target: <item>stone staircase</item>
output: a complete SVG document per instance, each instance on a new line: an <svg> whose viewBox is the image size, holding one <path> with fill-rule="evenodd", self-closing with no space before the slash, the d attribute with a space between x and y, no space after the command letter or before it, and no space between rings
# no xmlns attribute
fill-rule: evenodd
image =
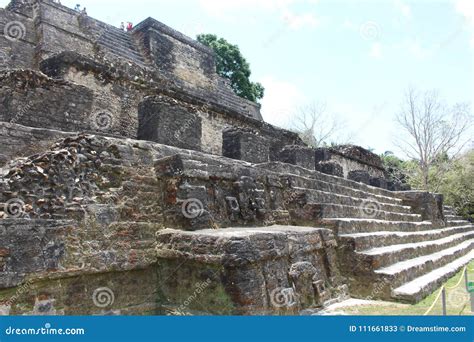
<svg viewBox="0 0 474 342"><path fill-rule="evenodd" d="M146 60L142 55L138 46L132 34L121 30L113 26L98 22L96 22L96 25L93 30L94 34L97 36L96 43L100 50L107 54L136 64L143 67L147 66Z"/></svg>
<svg viewBox="0 0 474 342"><path fill-rule="evenodd" d="M347 267L343 268L351 274L351 293L364 297L391 299L409 302L418 302L433 291L447 279L454 274L464 265L474 258L474 226L460 217L452 215L447 215L446 227L442 227L415 219L397 221L389 220L341 219L333 219L328 222L337 228L342 253L340 261Z"/></svg>
<svg viewBox="0 0 474 342"><path fill-rule="evenodd" d="M293 224L314 224L325 227L331 227L337 235L339 244L339 261L341 270L348 278L351 289L351 295L363 298L376 298L412 302L417 302L433 291L474 257L474 226L460 217L455 215L451 207L444 207L446 218L446 226L427 221L423 221L421 215L413 213L410 206L403 205L403 200L397 197L396 193L316 172L296 168L292 171L286 166L273 164L264 167L278 171L293 173L285 178L290 187L289 191L298 191L298 195L291 197L300 202L299 206L289 209Z"/></svg>
<svg viewBox="0 0 474 342"><path fill-rule="evenodd" d="M272 255L280 261L281 255L273 249L279 244L282 230L301 231L297 236L305 241L307 248L311 248L310 230L327 236L328 245L319 250L331 256L331 272L318 280L321 306L345 296L341 286L347 282L352 297L413 302L420 301L466 264L474 258L474 226L456 215L449 206L445 208L446 225L425 221L394 192L280 162L255 164L149 143L137 143L131 148L129 142L95 137L58 145L61 149L26 163L22 169L23 179L21 184L14 177L11 184L21 189L21 185L42 184L42 174L34 175L37 159L54 160L55 156L70 151L74 155L75 147L80 146L85 156L90 159L84 165L97 165L89 169L91 179L100 179L99 191L85 183L83 191L87 196L79 204L87 217L96 216L100 227L108 226L108 237L117 241L115 247L105 247L107 252L116 253L116 247L125 255L133 254L125 266L153 263L155 236L162 228L170 228L163 243L173 245L185 231L194 231L188 237L203 255L199 262L215 262L213 246L200 242L210 238L225 236L225 240L217 239L230 248L227 253L240 262L257 254L263 263L265 248L272 250ZM202 205L198 215L184 216L182 202L194 199ZM51 213L42 209L34 218L44 218L73 219L68 211L56 211ZM241 242L258 235L263 249L240 251ZM186 251L190 245L185 244L172 251L171 255L193 255L197 250ZM304 259L291 261L295 268L303 267ZM281 279L286 279L286 265L281 271ZM291 289L291 284L274 283L287 289ZM251 288L243 277L242 288ZM303 248L293 250L296 254L305 252ZM292 248L292 239L287 239L288 248ZM31 203L33 209L39 208L38 203ZM62 162L56 166L68 170ZM9 200L10 195L0 200ZM328 292L326 286L334 290Z"/></svg>

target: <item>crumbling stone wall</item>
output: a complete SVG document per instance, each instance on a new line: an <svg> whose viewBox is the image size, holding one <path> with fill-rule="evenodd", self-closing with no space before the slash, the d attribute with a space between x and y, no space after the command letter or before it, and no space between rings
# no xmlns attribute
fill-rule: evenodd
<svg viewBox="0 0 474 342"><path fill-rule="evenodd" d="M34 25L32 20L16 13L0 8L0 38L0 69L15 68L28 68L35 64L36 33Z"/></svg>
<svg viewBox="0 0 474 342"><path fill-rule="evenodd" d="M4 167L11 160L18 158L26 157L45 151L57 141L75 133L67 133L53 130L43 129L37 129L16 124L0 122L0 146L2 147L0 151L0 168Z"/></svg>
<svg viewBox="0 0 474 342"><path fill-rule="evenodd" d="M329 148L320 148L316 149L316 169L320 171L378 187L387 188L386 173L380 157L358 146L348 145L342 145Z"/></svg>
<svg viewBox="0 0 474 342"><path fill-rule="evenodd" d="M344 297L347 292L347 287L343 285L337 266L335 256L336 241L330 230L299 227L274 226L266 228L229 229L224 231L212 230L205 230L197 232L187 232L164 230L158 236L157 250L159 278L166 280L158 284L159 303L163 311L180 311L180 305L195 292L195 284L204 284L199 293L199 302L190 302L183 313L208 313L226 315L298 314L306 309L322 308L328 300L339 296ZM174 273L177 268L179 274Z"/></svg>
<svg viewBox="0 0 474 342"><path fill-rule="evenodd" d="M246 163L195 153L192 160L180 155L181 149L145 142L80 135L61 140L48 150L12 164L0 183L0 203L7 203L11 200L20 200L16 211L1 213L0 235L4 233L9 237L0 241L0 309L9 313L22 314L34 312L76 314L104 313L101 307L94 306L82 291L90 291L92 284L98 287L103 282L113 288L118 301L109 309L116 313L129 314L153 313L166 308L165 302L156 299L171 283L161 283L159 275L166 270L167 263L158 244L157 233L165 227L180 229L199 229L211 226L221 227L240 223L244 225L266 225L279 222L287 224L289 219L280 214L286 206L284 180L263 169L259 171ZM295 258L299 248L287 256L294 266L294 280L301 288L302 299L297 306L281 310L290 313L309 307L315 307L346 293L332 258L331 245L324 245L312 244L318 249L301 259ZM208 213L197 217L183 216L183 198L201 198ZM138 274L137 278L154 282L155 287L136 287L128 280L124 289L118 289L119 280ZM277 283L289 288L287 273L271 273L275 281L267 290L272 292ZM255 303L255 313L279 311L279 307ZM25 284L29 289L29 296L22 296L13 303L6 303ZM236 296L226 293L237 313L243 313ZM245 272L232 273L235 280L241 279L240 291L245 291ZM299 274L298 262L310 262L305 269L312 270L311 274ZM78 293L70 297L56 288L61 284ZM266 238L280 240L286 234L273 232L269 228ZM311 279L317 272L322 282L312 286ZM300 234L301 243L307 243L312 235ZM42 242L36 246L25 250L24 246L38 240ZM253 254L258 251L258 244L249 247ZM157 275L145 277L141 270ZM315 297L316 289L320 290L321 297ZM220 167L221 161L230 167ZM231 286L220 283L214 286ZM228 173L233 167L235 174Z"/></svg>
<svg viewBox="0 0 474 342"><path fill-rule="evenodd" d="M17 70L0 72L0 121L20 124L32 127L44 127L57 129L65 131L72 131L91 130L93 123L90 118L93 93L90 89L71 83L53 80L40 73L33 71Z"/></svg>
<svg viewBox="0 0 474 342"><path fill-rule="evenodd" d="M159 70L171 76L172 75L190 86L209 91L216 87L217 81L217 77L215 63L215 56L211 49L197 42L151 18L148 18L135 27L134 33L141 36L151 59Z"/></svg>

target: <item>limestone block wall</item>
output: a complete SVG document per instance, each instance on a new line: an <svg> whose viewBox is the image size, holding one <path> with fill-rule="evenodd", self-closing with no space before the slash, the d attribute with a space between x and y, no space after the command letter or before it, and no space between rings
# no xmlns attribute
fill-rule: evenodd
<svg viewBox="0 0 474 342"><path fill-rule="evenodd" d="M32 19L10 11L0 8L0 38L0 69L13 68L26 68L30 67L34 64L36 41L37 41L35 27Z"/></svg>
<svg viewBox="0 0 474 342"><path fill-rule="evenodd" d="M5 122L0 122L0 146L2 147L0 151L0 169L10 161L16 158L24 158L44 151L50 148L52 144L60 138L64 138L75 133L67 133L53 130L43 129L38 129Z"/></svg>
<svg viewBox="0 0 474 342"><path fill-rule="evenodd" d="M257 162L265 162L271 160L277 160L277 153L286 145L303 145L298 135L251 118L244 117L234 112L227 111L224 107L214 106L210 104L192 104L162 96L151 96L146 98L140 106L139 112L139 119L149 118L165 113L169 116L175 116L175 121L181 125L168 134L166 140L158 139L154 131L147 131L143 129L139 131L139 139L148 140L167 144L173 146L189 148L216 155L222 155L236 159L241 159L241 154L230 155L225 153L225 132L230 129L245 130L251 135L259 136L260 140L265 140L266 151L266 157L252 159L243 157L242 160ZM254 150L261 147L249 143L244 153L250 157ZM186 136L191 137L187 143L179 140L187 140ZM199 135L199 144L193 136ZM168 128L157 125L158 129L166 129ZM146 127L148 121L144 121L142 125Z"/></svg>
<svg viewBox="0 0 474 342"><path fill-rule="evenodd" d="M41 1L37 7L38 9L34 13L36 23L38 32L39 41L38 58L42 60L56 53L64 51L75 51L81 54L90 56L94 56L94 46L93 41L81 21L81 16L76 12L64 6L58 5L48 1Z"/></svg>
<svg viewBox="0 0 474 342"><path fill-rule="evenodd" d="M105 313L128 314L153 314L166 306L160 295L173 284L159 278L169 264L157 243L158 233L165 227L188 230L241 224L264 225L280 222L287 225L288 217L279 217L280 207L285 205L283 192L286 187L276 174L241 162L141 141L80 135L60 140L51 147L24 160L18 160L0 182L0 202L5 203L14 198L24 201L24 211L16 218L6 217L1 211L0 238L0 311L12 314L44 313L53 314L96 314ZM296 248L289 252L286 232L277 233L270 229L264 234L257 233L255 243L235 253L258 253L264 243L272 239L281 244L284 254L277 253L279 265L289 263L298 294L304 294L305 301L290 310L303 309L314 304L319 305L344 293L343 280L338 277L332 237L322 239L318 229L309 234L299 232L299 227L294 233L301 243L313 246L314 250ZM181 198L201 198L209 213L197 218L183 216ZM91 302L95 289L108 286L113 292L116 299L105 310ZM234 276L236 290L250 297L254 294L247 284L244 270L234 273L230 267L226 272ZM270 271L273 281L265 290L272 293L277 287L290 288L286 271L277 273ZM243 313L240 301L230 292L223 293L235 309L227 312ZM256 259L257 267L251 267L258 275L268 262L266 254ZM255 312L274 311L280 309L268 303L262 306L256 301ZM220 288L232 286L232 282L214 284ZM233 245L238 239L230 238L223 246ZM227 260L233 260L232 249L227 249ZM184 282L179 273L171 281ZM199 265L195 265L193 275L199 275ZM318 275L318 283L314 285L311 278ZM196 160L178 156L179 152ZM262 193L261 183L269 188ZM209 254L215 252L209 244ZM25 296L20 289L26 287Z"/></svg>
<svg viewBox="0 0 474 342"><path fill-rule="evenodd" d="M135 36L140 34L150 56L157 68L163 72L171 75L195 87L205 90L212 90L216 85L217 81L216 77L215 58L212 50L157 21L150 17L136 26L134 32Z"/></svg>
<svg viewBox="0 0 474 342"><path fill-rule="evenodd" d="M369 151L357 146L347 145L343 145L329 148L320 148L316 149L316 169L320 171L378 187L387 188L386 176L386 172L382 164L381 158Z"/></svg>
<svg viewBox="0 0 474 342"><path fill-rule="evenodd" d="M209 98L227 107L240 112L244 115L262 121L259 105L235 95L229 85L216 74L215 53L206 46L159 22L152 18L148 18L135 27L134 34L141 41L154 64L160 71L173 78L185 87L186 91L190 92L197 96Z"/></svg>
<svg viewBox="0 0 474 342"><path fill-rule="evenodd" d="M189 303L181 314L209 313L223 315L232 315L297 314L305 309L321 307L328 301L342 295L347 291L339 274L335 253L336 239L330 230L299 227L273 226L266 228L232 228L224 231L212 230L204 230L197 232L185 232L173 230L164 230L158 236L157 250L158 260L158 278L166 280L158 283L158 296L160 309L179 312L183 310L182 305L192 294L197 284L201 284L199 301Z"/></svg>
<svg viewBox="0 0 474 342"><path fill-rule="evenodd" d="M91 111L91 106L93 98L93 92L86 87L62 81L55 81L37 72L19 70L0 73L0 121L14 123L34 127L45 127L68 131L80 131L87 127L92 127L88 115Z"/></svg>

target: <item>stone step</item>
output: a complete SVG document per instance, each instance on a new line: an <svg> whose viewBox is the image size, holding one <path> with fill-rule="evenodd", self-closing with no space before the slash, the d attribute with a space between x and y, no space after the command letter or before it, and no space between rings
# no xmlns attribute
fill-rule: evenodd
<svg viewBox="0 0 474 342"><path fill-rule="evenodd" d="M138 62L143 63L144 61L143 57L135 50L130 49L106 40L99 40L98 43L101 46L106 48L110 52L123 58Z"/></svg>
<svg viewBox="0 0 474 342"><path fill-rule="evenodd" d="M368 192L352 188L335 183L330 183L322 180L309 178L300 176L284 176L285 180L289 181L290 186L298 188L302 188L313 189L337 194L350 197L366 199L369 198L376 200L377 202L390 204L401 205L403 200L395 197L389 197Z"/></svg>
<svg viewBox="0 0 474 342"><path fill-rule="evenodd" d="M379 247L355 253L358 260L361 260L361 265L370 265L372 269L379 269L394 264L398 262L416 257L422 255L434 253L454 246L468 239L474 238L474 230L452 235L441 239L422 242L393 245L383 247Z"/></svg>
<svg viewBox="0 0 474 342"><path fill-rule="evenodd" d="M470 225L462 226L420 231L410 232L398 232L382 231L366 233L344 234L339 235L339 239L344 243L351 243L357 251L367 250L367 249L393 245L412 243L427 241L436 240L455 234L471 231L474 231L474 226Z"/></svg>
<svg viewBox="0 0 474 342"><path fill-rule="evenodd" d="M351 197L330 192L303 188L295 188L294 189L301 192L306 198L307 202L320 203L332 203L344 205L360 207L362 208L367 207L371 207L378 208L379 210L395 212L402 213L411 214L411 206L403 206L396 204L382 203L377 201L377 199L373 197L368 199L364 198Z"/></svg>
<svg viewBox="0 0 474 342"><path fill-rule="evenodd" d="M108 35L103 35L98 38L97 42L103 44L104 44L110 47L117 48L127 51L132 51L136 54L138 55L138 51L137 48L134 43L131 39L124 40L115 38Z"/></svg>
<svg viewBox="0 0 474 342"><path fill-rule="evenodd" d="M392 212L380 210L373 210L369 207L364 207L364 208L353 206L342 205L331 203L309 203L302 208L292 211L296 218L301 215L306 218L311 213L312 216L316 215L315 219L336 218L357 218L374 219L396 221L403 221L418 222L422 221L421 215Z"/></svg>
<svg viewBox="0 0 474 342"><path fill-rule="evenodd" d="M294 165L281 163L267 163L263 164L257 164L255 169L261 168L276 173L281 179L281 183L291 187L295 187L318 190L358 198L374 198L377 202L401 205L403 201L390 191L368 186L355 182L336 177L323 174L316 171L311 171ZM229 170L225 167L228 163L230 168L235 168L235 164L229 163L224 158L219 160L214 160L202 156L180 154L176 156L179 161L182 176L196 178L207 178L211 176L227 179L232 179L234 173L227 171ZM173 161L164 159L160 162L160 168ZM242 164L243 169L251 165ZM346 186L340 185L341 179Z"/></svg>
<svg viewBox="0 0 474 342"><path fill-rule="evenodd" d="M444 215L446 220L449 221L463 220L465 219L461 216L455 215Z"/></svg>
<svg viewBox="0 0 474 342"><path fill-rule="evenodd" d="M130 42L132 39L132 38L131 34L124 31L120 31L120 30L117 31L109 29L105 31L105 35L115 40L126 42Z"/></svg>
<svg viewBox="0 0 474 342"><path fill-rule="evenodd" d="M136 182L127 181L123 182L123 187L124 191L128 192L143 193L153 193L156 197L157 190L158 190L156 186L154 186L144 183Z"/></svg>
<svg viewBox="0 0 474 342"><path fill-rule="evenodd" d="M469 253L442 267L436 269L424 275L414 279L393 290L391 295L395 299L413 303L418 302L431 293L449 278L454 275L464 266L474 259L474 250L471 250Z"/></svg>
<svg viewBox="0 0 474 342"><path fill-rule="evenodd" d="M356 218L325 218L320 221L320 224L327 227L332 228L335 233L339 235L344 234L351 234L384 231L400 231L402 232L419 231L427 230L436 228L431 221L414 222L391 220L387 220Z"/></svg>
<svg viewBox="0 0 474 342"><path fill-rule="evenodd" d="M134 43L131 36L126 35L124 36L119 36L113 33L111 33L107 31L108 32L103 32L99 33L99 40L106 40L114 42L121 45L121 46L130 48L134 49L135 47Z"/></svg>
<svg viewBox="0 0 474 342"><path fill-rule="evenodd" d="M322 173L322 172L311 170L294 165L280 162L272 162L268 163L257 164L257 167L267 169L275 172L315 179L330 183L344 186L353 189L361 190L370 193L374 195L378 195L396 199L401 201L394 192L384 189L375 187L343 178Z"/></svg>
<svg viewBox="0 0 474 342"><path fill-rule="evenodd" d="M434 253L421 256L393 264L387 267L375 270L375 273L383 277L388 281L392 288L396 288L414 279L430 272L437 268L439 268L471 252L474 245L474 239L470 239L454 246Z"/></svg>

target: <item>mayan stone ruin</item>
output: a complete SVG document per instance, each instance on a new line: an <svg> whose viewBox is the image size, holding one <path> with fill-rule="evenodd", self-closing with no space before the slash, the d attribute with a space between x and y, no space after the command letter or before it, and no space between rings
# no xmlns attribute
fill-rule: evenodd
<svg viewBox="0 0 474 342"><path fill-rule="evenodd" d="M331 304L351 297L415 303L423 299L474 258L474 226L443 205L443 196L409 189L389 182L379 156L354 145L317 149L308 148L296 134L263 122L259 105L235 95L228 82L217 74L214 51L154 19L145 19L129 33L49 0L14 0L0 12L0 159L0 315L92 315L101 314L146 315L202 314L221 315L287 315L316 314Z"/></svg>

